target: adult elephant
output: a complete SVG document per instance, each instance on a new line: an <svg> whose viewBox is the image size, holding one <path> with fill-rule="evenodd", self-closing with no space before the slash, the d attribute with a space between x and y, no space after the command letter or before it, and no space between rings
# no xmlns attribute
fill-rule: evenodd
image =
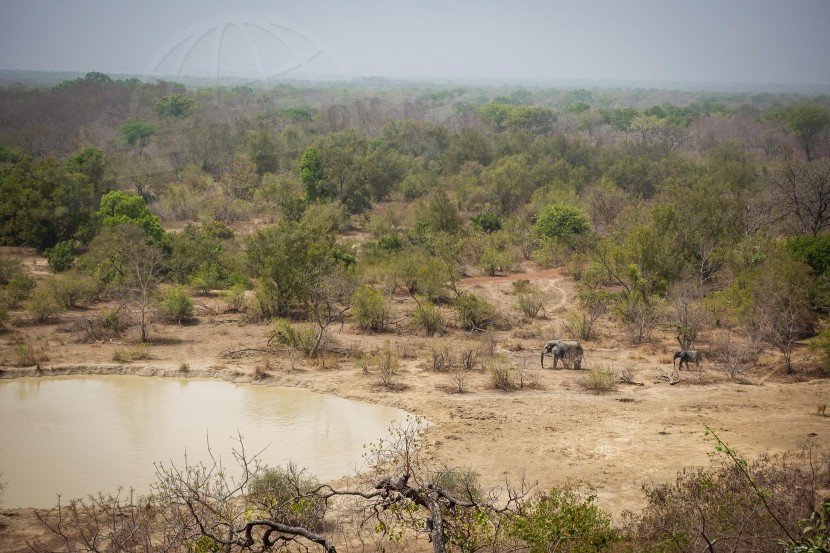
<svg viewBox="0 0 830 553"><path fill-rule="evenodd" d="M583 349L580 343L576 341L552 340L545 344L541 354L540 361L543 369L544 367L544 359L545 355L551 355L553 358L553 368L556 369L558 360L562 360L563 367L566 366L566 360L570 361L573 369L580 370L583 357Z"/></svg>
<svg viewBox="0 0 830 553"><path fill-rule="evenodd" d="M673 366L675 366L676 360L681 359L678 368L681 371L684 363L685 363L688 370L690 361L694 363L699 370L701 358L701 352L694 350L684 350L675 351L673 358Z"/></svg>

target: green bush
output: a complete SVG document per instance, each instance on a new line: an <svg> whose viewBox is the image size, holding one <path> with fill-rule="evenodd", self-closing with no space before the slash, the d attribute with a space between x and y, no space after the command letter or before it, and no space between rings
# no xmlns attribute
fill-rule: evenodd
<svg viewBox="0 0 830 553"><path fill-rule="evenodd" d="M38 323L45 323L62 311L61 305L55 296L52 290L45 288L36 288L29 296L25 303L24 308L33 318Z"/></svg>
<svg viewBox="0 0 830 553"><path fill-rule="evenodd" d="M508 537L520 540L526 544L528 553L544 553L554 550L558 552L587 553L609 550L619 538L618 534L612 526L610 516L595 504L596 496L569 488L555 489L524 504L520 512L509 516L506 522L505 531Z"/></svg>
<svg viewBox="0 0 830 553"><path fill-rule="evenodd" d="M490 213L482 213L473 217L472 220L473 225L485 232L491 233L500 230L502 227L500 218L496 214Z"/></svg>
<svg viewBox="0 0 830 553"><path fill-rule="evenodd" d="M74 250L75 240L61 241L51 248L45 248L44 254L49 265L57 272L65 271L71 268L74 262Z"/></svg>
<svg viewBox="0 0 830 553"><path fill-rule="evenodd" d="M514 263L509 254L492 247L487 247L481 255L478 262L478 266L489 276L494 276L498 273L508 271Z"/></svg>
<svg viewBox="0 0 830 553"><path fill-rule="evenodd" d="M217 263L203 263L190 278L190 286L196 290L199 294L204 295L209 294L211 290L221 288L224 279L223 270Z"/></svg>
<svg viewBox="0 0 830 553"><path fill-rule="evenodd" d="M543 237L559 239L567 243L576 236L587 234L591 231L589 219L581 209L573 206L562 204L556 204L545 208L538 214L535 226L535 230Z"/></svg>
<svg viewBox="0 0 830 553"><path fill-rule="evenodd" d="M429 335L441 334L445 331L446 323L445 319L439 308L430 302L424 301L413 311L411 317L412 325Z"/></svg>
<svg viewBox="0 0 830 553"><path fill-rule="evenodd" d="M278 318L273 321L268 343L276 343L299 350L306 355L310 355L313 350L317 339L318 331L312 325L306 324L292 324L288 319Z"/></svg>
<svg viewBox="0 0 830 553"><path fill-rule="evenodd" d="M379 331L383 330L388 320L390 312L390 304L383 292L371 286L362 286L353 292L350 303L352 315L358 327L363 330Z"/></svg>
<svg viewBox="0 0 830 553"><path fill-rule="evenodd" d="M825 327L818 335L815 339L810 342L810 348L818 357L821 369L825 374L830 373L830 327Z"/></svg>
<svg viewBox="0 0 830 553"><path fill-rule="evenodd" d="M96 284L91 278L78 275L67 276L63 275L53 279L50 283L55 299L66 308L70 308L75 306L79 300L91 298L95 294L96 288Z"/></svg>
<svg viewBox="0 0 830 553"><path fill-rule="evenodd" d="M160 309L165 318L170 321L174 321L180 323L188 321L193 318L193 311L194 305L187 290L184 286L178 285L168 289L163 298L160 305Z"/></svg>
<svg viewBox="0 0 830 553"><path fill-rule="evenodd" d="M459 324L464 328L468 330L482 330L487 328L493 323L495 316L495 308L488 302L472 294L464 293L457 297L454 303Z"/></svg>
<svg viewBox="0 0 830 553"><path fill-rule="evenodd" d="M253 478L249 488L249 497L254 504L268 513L269 517L278 522L284 524L303 527L317 531L323 527L323 521L327 508L326 500L312 493L320 484L314 476L305 474L305 469L300 470L290 461L285 468L281 467L267 468Z"/></svg>
<svg viewBox="0 0 830 553"><path fill-rule="evenodd" d="M13 275L10 279L5 288L9 306L13 308L18 306L22 302L27 299L36 286L34 279L21 272Z"/></svg>
<svg viewBox="0 0 830 553"><path fill-rule="evenodd" d="M601 394L606 393L615 389L615 385L617 378L616 374L609 369L593 368L579 381L579 385L584 389L595 394Z"/></svg>
<svg viewBox="0 0 830 553"><path fill-rule="evenodd" d="M245 297L246 287L242 284L235 284L230 287L220 292L220 296L227 307L228 310L236 312L244 311L246 303Z"/></svg>

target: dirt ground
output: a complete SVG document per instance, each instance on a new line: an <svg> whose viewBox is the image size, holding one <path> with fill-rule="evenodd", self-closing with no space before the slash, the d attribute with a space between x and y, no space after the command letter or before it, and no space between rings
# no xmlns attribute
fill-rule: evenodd
<svg viewBox="0 0 830 553"><path fill-rule="evenodd" d="M779 357L768 352L735 379L705 357L700 370L682 371L679 384L671 385L662 376L671 372L671 352L676 348L669 334L657 332L651 341L635 348L608 319L600 325L599 338L585 343L583 371L564 370L538 367L543 342L563 335L562 316L573 307L574 283L557 270L539 271L529 267L530 272L506 277L469 278L461 286L494 303L506 324L494 333L496 352L507 356L524 372L525 387L508 392L493 389L486 370L473 370L461 394L450 373L433 371L431 350L441 347L456 352L482 345L482 334L453 329L441 338L413 335L402 316L412 305L407 295L394 299L392 331L380 334L362 334L349 324L331 326L337 352L314 364L282 350L265 353L268 325L246 323L238 313L225 313L219 297L197 297L196 322L184 326L155 322L150 330L150 359L126 363L112 361L116 350L130 349L136 338L129 332L117 342L81 344L69 330L73 321L88 316L107 306L93 305L69 310L51 325L31 325L23 313L14 313L0 333L0 377L85 373L184 377L180 367L186 362L190 377L208 376L272 386L293 386L401 408L423 416L433 423L425 436L435 458L450 465L475 469L486 487L526 478L542 490L571 481L589 481L595 488L600 506L618 518L624 510L636 510L644 504L641 488L644 483L668 481L686 467L709 466L714 443L703 431L709 425L722 439L746 457L795 448L809 438L827 445L830 420L815 410L830 398L830 381L808 376L806 347L800 345L794 358L798 374L787 377ZM0 509L0 551L21 551L34 530L31 510ZM377 376L364 370L361 358L387 343L395 347L402 362L397 391L383 389ZM512 281L529 278L546 294L544 318L524 321L515 306ZM589 370L596 367L627 373L642 386L620 383L609 393L594 395L579 385ZM16 346L27 343L42 360L36 367L15 367ZM42 260L29 261L30 268L43 273ZM697 348L707 352L706 335Z"/></svg>

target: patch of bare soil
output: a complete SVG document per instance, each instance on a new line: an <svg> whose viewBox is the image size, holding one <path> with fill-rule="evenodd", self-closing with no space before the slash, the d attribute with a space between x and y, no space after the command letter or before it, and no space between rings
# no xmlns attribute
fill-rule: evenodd
<svg viewBox="0 0 830 553"><path fill-rule="evenodd" d="M733 380L705 357L700 370L682 371L679 383L671 386L662 376L671 371L672 339L659 334L646 346L632 347L609 321L602 324L599 339L585 343L583 371L541 369L538 362L543 342L563 335L561 318L573 305L573 282L555 270L499 277L473 278L462 281L462 287L495 303L503 320L495 335L496 352L509 356L524 372L526 386L507 393L492 388L487 372L479 367L471 373L464 393L452 393L457 386L449 373L432 371L432 351L443 346L455 352L481 345L482 335L453 330L442 337L416 336L406 325L405 313L412 307L409 297L395 297L392 330L382 334L364 334L347 324L331 328L336 350L317 362L310 362L283 350L266 351L267 325L246 323L238 313L227 313L217 297L197 297L197 322L185 325L153 323L149 359L128 363L113 362L116 351L130 348L135 342L134 329L116 341L80 344L71 330L73 321L91 317L107 305L94 305L62 314L59 321L46 325L30 325L19 312L0 334L0 377L86 373L213 377L273 386L294 386L397 407L425 416L433 423L425 435L435 457L447 464L475 469L485 486L499 486L506 479L536 481L542 490L576 479L594 485L601 506L618 517L626 509L636 510L643 505L642 484L670 480L685 467L709 466L715 444L703 434L706 426L714 428L727 443L746 456L795 448L810 437L828 443L830 418L816 414L816 406L830 398L830 382L820 379L784 378L776 355L765 355L756 366ZM3 510L0 514L0 551L22 551L33 534L31 510ZM397 392L382 388L378 377L364 370L363 356L388 343L396 348L402 361ZM532 279L546 295L545 318L525 321L516 308L511 283L519 279ZM589 394L578 384L588 370L596 367L628 373L643 386L618 383L615 390L602 395ZM38 366L15 367L19 344L26 344L38 354ZM796 365L804 362L804 353L797 352Z"/></svg>

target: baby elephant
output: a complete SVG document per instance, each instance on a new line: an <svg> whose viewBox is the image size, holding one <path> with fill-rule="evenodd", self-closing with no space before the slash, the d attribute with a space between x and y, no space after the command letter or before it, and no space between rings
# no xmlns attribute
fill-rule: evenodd
<svg viewBox="0 0 830 553"><path fill-rule="evenodd" d="M578 370L581 368L581 364L583 357L583 349L580 343L576 341L553 340L546 343L542 351L540 361L544 369L544 355L551 355L553 358L553 368L556 369L558 360L562 360L563 366L565 366L565 360L568 359L572 362L573 369Z"/></svg>
<svg viewBox="0 0 830 553"><path fill-rule="evenodd" d="M686 368L689 369L689 363L694 362L696 366L699 370L701 358L701 353L695 350L681 350L675 352L673 356L673 367L677 359L680 359L680 361L678 369L682 370L683 364L686 363Z"/></svg>

